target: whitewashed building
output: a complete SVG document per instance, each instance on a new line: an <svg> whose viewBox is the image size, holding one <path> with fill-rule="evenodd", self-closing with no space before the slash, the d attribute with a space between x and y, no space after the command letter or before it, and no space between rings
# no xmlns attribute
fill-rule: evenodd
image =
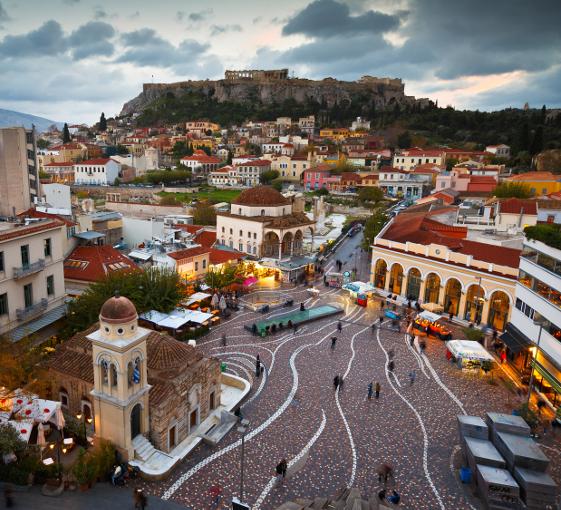
<svg viewBox="0 0 561 510"><path fill-rule="evenodd" d="M121 171L121 164L110 158L99 158L83 161L74 165L74 180L75 184L84 185L112 185L119 176Z"/></svg>

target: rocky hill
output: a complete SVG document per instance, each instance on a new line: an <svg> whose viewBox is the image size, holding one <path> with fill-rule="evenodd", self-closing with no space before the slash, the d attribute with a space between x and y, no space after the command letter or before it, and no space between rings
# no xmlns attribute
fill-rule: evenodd
<svg viewBox="0 0 561 510"><path fill-rule="evenodd" d="M219 111L224 110L220 106L242 106L246 115L259 114L266 116L260 119L267 120L272 115L284 114L293 116L321 111L346 110L350 114L360 114L382 109L393 105L424 106L430 104L427 99L421 100L405 95L403 82L399 79L381 78L366 76L355 82L341 81L329 78L318 81L298 78L274 79L231 79L195 81L188 81L166 84L144 84L142 93L124 105L120 115L125 116L144 116L144 120L173 120L168 109L175 107L175 120L180 121L203 116L209 116L207 111L214 103L214 108Z"/></svg>

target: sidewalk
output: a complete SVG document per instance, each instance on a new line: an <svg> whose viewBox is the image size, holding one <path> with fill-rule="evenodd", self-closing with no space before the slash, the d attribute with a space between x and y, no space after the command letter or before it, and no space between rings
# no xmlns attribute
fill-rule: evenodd
<svg viewBox="0 0 561 510"><path fill-rule="evenodd" d="M14 509L53 510L89 510L112 509L126 510L134 508L132 486L124 487L114 487L107 483L98 483L91 489L85 492L76 491L70 492L64 492L60 497L48 497L41 494L39 486L34 486L27 492L20 492L14 491ZM191 510L186 507L148 495L148 510Z"/></svg>

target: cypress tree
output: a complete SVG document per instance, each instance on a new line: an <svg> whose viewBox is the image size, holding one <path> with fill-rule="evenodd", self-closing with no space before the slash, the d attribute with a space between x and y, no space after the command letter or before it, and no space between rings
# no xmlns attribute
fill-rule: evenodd
<svg viewBox="0 0 561 510"><path fill-rule="evenodd" d="M100 117L99 126L100 131L105 132L107 129L107 122L105 117L104 112L102 112Z"/></svg>
<svg viewBox="0 0 561 510"><path fill-rule="evenodd" d="M66 123L64 123L63 132L63 143L69 143L71 140L70 132L69 131L68 124Z"/></svg>

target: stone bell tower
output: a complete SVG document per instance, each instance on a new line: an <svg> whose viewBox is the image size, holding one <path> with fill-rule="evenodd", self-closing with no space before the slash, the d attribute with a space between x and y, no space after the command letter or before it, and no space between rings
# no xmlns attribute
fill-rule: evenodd
<svg viewBox="0 0 561 510"><path fill-rule="evenodd" d="M139 434L147 435L149 431L149 413L148 396L150 388L147 379L147 353L146 338L149 330L138 327L138 316L134 304L127 298L116 295L103 304L99 316L100 328L87 337L92 343L92 351L94 378L94 388L91 393L95 404L95 428L98 435L112 442L129 460L135 455L131 440Z"/></svg>

